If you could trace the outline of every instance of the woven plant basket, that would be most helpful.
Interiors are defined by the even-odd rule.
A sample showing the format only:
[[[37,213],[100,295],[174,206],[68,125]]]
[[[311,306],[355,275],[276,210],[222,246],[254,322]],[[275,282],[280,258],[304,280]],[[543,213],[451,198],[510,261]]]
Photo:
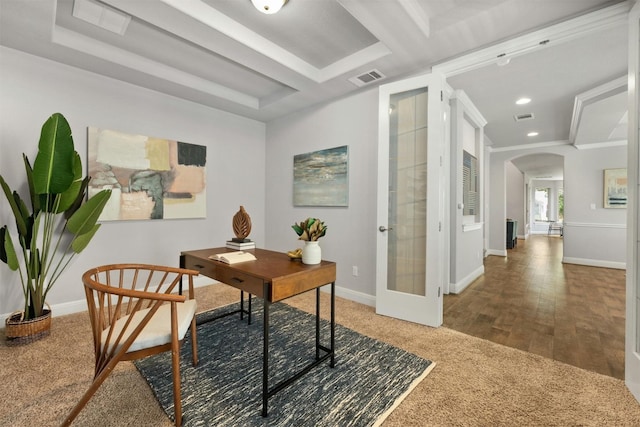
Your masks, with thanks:
[[[50,308],[45,308],[41,316],[28,320],[24,320],[24,312],[20,311],[11,314],[5,321],[5,330],[7,345],[10,346],[24,345],[41,339],[50,335],[51,323],[51,312]]]

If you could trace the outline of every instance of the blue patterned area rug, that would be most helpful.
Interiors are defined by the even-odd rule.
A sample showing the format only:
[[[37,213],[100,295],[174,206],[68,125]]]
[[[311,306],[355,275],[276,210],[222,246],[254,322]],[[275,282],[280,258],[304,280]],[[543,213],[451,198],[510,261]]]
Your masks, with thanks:
[[[261,417],[262,365],[262,313],[260,300],[254,299],[252,325],[235,314],[198,326],[198,343],[199,365],[192,367],[190,343],[185,342],[181,349],[183,426],[228,426],[232,427],[273,426],[370,426],[380,424],[402,400],[433,369],[434,363],[382,342],[372,339],[340,325],[336,325],[335,343],[336,347],[335,368],[330,368],[328,360],[270,398],[268,418]],[[270,387],[315,359],[315,316],[279,302],[270,307]],[[150,385],[162,407],[170,418],[174,418],[170,351],[137,361],[135,365]],[[238,309],[237,303],[198,315],[200,319]],[[329,346],[329,323],[323,320],[321,326],[321,344]]]

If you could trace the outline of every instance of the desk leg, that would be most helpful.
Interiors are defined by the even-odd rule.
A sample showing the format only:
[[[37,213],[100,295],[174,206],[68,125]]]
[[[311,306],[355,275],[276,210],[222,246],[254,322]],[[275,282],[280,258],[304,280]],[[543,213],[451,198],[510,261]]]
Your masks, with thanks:
[[[262,412],[262,417],[267,417],[268,413],[268,399],[269,395],[268,380],[268,360],[269,338],[269,309],[270,303],[267,298],[268,292],[268,284],[265,282],[263,286],[263,300],[264,304],[263,313],[263,390],[262,397],[263,401]]]
[[[331,331],[330,344],[331,354],[330,363],[330,367],[333,368],[335,367],[335,282],[331,282],[331,312],[330,317],[331,315],[330,327]]]
[[[240,319],[243,320],[244,312],[245,314],[244,305],[244,291],[241,290],[240,303]],[[250,326],[252,322],[251,319],[251,312],[252,296],[249,292],[248,295],[248,323]]]
[[[242,289],[240,292],[240,319],[243,320],[244,312],[244,292]]]
[[[315,334],[316,360],[320,360],[320,288],[316,288],[316,325]]]
[[[181,268],[185,268],[185,259],[184,255],[181,254],[179,258],[179,267]],[[179,295],[182,295],[183,289],[183,283],[182,276],[181,274],[179,281]]]

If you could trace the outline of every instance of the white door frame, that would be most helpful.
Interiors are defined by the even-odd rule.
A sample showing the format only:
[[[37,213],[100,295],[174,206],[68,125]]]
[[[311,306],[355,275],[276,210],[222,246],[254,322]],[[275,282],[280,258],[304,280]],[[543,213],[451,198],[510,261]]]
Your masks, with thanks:
[[[625,342],[625,383],[636,399],[640,402],[640,319],[639,315],[640,295],[640,285],[639,278],[640,262],[638,248],[640,244],[640,225],[638,216],[639,208],[638,192],[640,188],[639,169],[640,171],[639,144],[640,125],[638,117],[640,110],[639,103],[640,95],[638,85],[640,81],[640,1],[637,0],[629,14],[629,62],[628,85],[629,106],[628,113],[628,183],[627,228],[628,232],[627,247],[626,317]]]

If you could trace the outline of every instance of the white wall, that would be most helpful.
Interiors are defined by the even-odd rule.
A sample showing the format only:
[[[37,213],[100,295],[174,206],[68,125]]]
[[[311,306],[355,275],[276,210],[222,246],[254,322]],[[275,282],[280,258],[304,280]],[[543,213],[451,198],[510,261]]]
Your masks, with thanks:
[[[564,197],[565,201],[564,214],[564,262],[615,268],[625,268],[626,209],[603,209],[603,169],[626,167],[626,146],[577,150],[572,146],[564,145],[540,149],[492,152],[490,156],[491,202],[490,207],[491,211],[487,216],[491,223],[491,234],[489,240],[489,252],[495,254],[504,253],[506,231],[503,225],[506,214],[505,196],[506,192],[505,173],[505,163],[523,155],[539,153],[550,153],[564,156]],[[590,209],[592,203],[596,205],[596,209]]]
[[[565,209],[564,246],[564,261],[575,263],[616,268],[625,268],[627,231],[626,224],[627,209],[604,209],[604,188],[603,179],[604,169],[627,168],[627,146],[621,146],[592,150],[578,150],[573,155],[565,157],[565,176],[564,187]],[[595,209],[591,209],[591,204],[595,204]]]
[[[457,91],[455,98],[451,99],[451,122],[450,167],[452,178],[450,188],[450,279],[449,292],[458,293],[462,291],[484,272],[483,260],[484,234],[482,221],[484,217],[482,210],[484,202],[483,180],[482,176],[485,172],[484,163],[484,136],[482,128],[483,124],[474,124],[468,116],[475,108],[461,91]],[[478,158],[479,176],[479,197],[478,212],[474,215],[463,215],[463,149]]]
[[[525,238],[525,232],[526,221],[525,214],[525,195],[524,174],[511,162],[506,162],[505,167],[505,172],[507,177],[506,182],[506,218],[510,218],[517,221],[517,226],[516,235],[520,238]]]
[[[87,249],[77,257],[47,298],[49,304],[63,307],[54,314],[62,314],[65,306],[78,306],[77,302],[84,302],[84,294],[80,276],[88,268],[105,263],[142,262],[177,265],[180,251],[221,245],[233,235],[232,217],[242,204],[252,218],[251,236],[261,247],[266,243],[265,222],[265,127],[263,123],[243,118],[43,59],[5,48],[0,48],[0,173],[14,189],[25,190],[22,157],[23,151],[34,161],[41,125],[53,112],[61,112],[71,124],[76,148],[82,159],[86,171],[87,126],[96,126],[125,132],[178,140],[207,146],[207,219],[113,222],[105,222]],[[0,267],[0,317],[22,307],[22,295],[18,275],[1,262]],[[15,225],[3,194],[0,198],[0,224]]]
[[[320,240],[323,259],[337,261],[337,293],[357,301],[373,305],[375,292],[376,250],[377,225],[376,218],[378,119],[378,90],[372,89],[319,107],[300,112],[269,123],[267,130],[266,177],[266,202],[267,222],[266,240],[270,248],[277,250],[288,250],[303,246],[290,226],[295,222],[310,217],[317,217],[325,221],[328,227],[327,235]],[[294,155],[347,144],[349,152],[349,207],[294,207],[292,197]],[[358,276],[352,276],[352,266],[358,267]]]

